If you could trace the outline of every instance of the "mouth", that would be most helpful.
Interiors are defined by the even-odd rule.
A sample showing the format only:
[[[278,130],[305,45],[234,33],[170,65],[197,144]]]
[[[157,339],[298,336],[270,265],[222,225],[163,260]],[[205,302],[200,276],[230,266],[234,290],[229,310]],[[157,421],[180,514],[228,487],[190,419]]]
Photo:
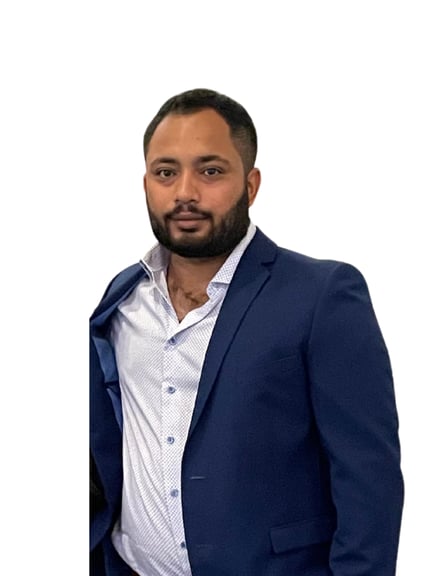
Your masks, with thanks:
[[[192,212],[181,212],[181,213],[170,215],[169,218],[171,220],[180,222],[184,221],[187,222],[194,221],[203,220],[207,218],[207,216],[203,214]]]
[[[201,230],[203,221],[208,220],[208,216],[200,213],[184,211],[179,213],[173,214],[168,217],[168,220],[172,226],[176,227],[180,231],[188,234],[197,232]]]

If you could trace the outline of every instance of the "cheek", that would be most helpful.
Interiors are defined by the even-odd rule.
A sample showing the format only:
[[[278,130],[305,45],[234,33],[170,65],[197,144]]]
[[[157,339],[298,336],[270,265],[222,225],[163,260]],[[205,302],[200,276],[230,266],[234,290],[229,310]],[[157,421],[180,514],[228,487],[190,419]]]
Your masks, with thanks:
[[[148,187],[146,185],[145,190],[145,194],[146,202],[150,209],[155,212],[160,212],[164,211],[168,209],[168,199],[167,195],[164,190],[160,193],[156,188],[156,186],[152,186]]]
[[[239,200],[243,190],[242,185],[236,186],[233,184],[228,184],[217,189],[216,188],[207,192],[204,197],[202,194],[202,204],[206,204],[210,210],[214,211],[219,214],[224,214],[236,205]]]

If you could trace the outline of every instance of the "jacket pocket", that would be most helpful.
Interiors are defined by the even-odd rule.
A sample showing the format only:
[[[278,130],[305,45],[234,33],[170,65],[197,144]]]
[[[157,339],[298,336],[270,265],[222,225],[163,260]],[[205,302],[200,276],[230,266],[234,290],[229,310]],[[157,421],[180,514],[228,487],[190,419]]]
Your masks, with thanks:
[[[335,529],[335,519],[331,516],[320,516],[314,518],[285,525],[271,528],[270,535],[273,551],[277,554],[316,544],[326,543],[331,540],[333,534]]]

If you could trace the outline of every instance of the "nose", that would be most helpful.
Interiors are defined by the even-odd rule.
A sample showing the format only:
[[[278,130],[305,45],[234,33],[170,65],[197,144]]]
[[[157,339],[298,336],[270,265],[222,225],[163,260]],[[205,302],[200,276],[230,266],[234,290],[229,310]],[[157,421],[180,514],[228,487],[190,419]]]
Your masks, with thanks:
[[[192,202],[190,201],[199,202],[199,195],[198,184],[194,175],[192,171],[184,170],[180,175],[176,182],[175,197],[176,202]]]

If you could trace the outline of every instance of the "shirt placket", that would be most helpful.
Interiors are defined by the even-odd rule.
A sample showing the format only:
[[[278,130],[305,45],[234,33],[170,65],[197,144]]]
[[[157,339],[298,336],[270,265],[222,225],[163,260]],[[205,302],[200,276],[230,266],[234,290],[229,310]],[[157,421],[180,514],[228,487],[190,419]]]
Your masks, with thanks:
[[[185,574],[190,575],[189,564],[183,526],[181,485],[181,462],[186,439],[186,432],[181,425],[182,421],[181,414],[181,401],[187,392],[181,385],[180,356],[179,346],[181,337],[179,324],[170,323],[164,350],[164,376],[162,388],[162,410],[161,414],[162,422],[161,428],[162,438],[161,447],[165,497],[169,513],[171,529],[177,546],[178,555]]]
[[[183,373],[181,369],[181,345],[187,346],[194,335],[190,332],[198,324],[221,303],[223,292],[212,287],[209,292],[210,300],[199,309],[191,311],[179,325],[176,316],[170,303],[164,295],[164,304],[169,303],[166,307],[167,316],[166,321],[166,340],[164,345],[161,417],[161,431],[162,439],[161,443],[162,463],[164,482],[164,491],[168,509],[173,537],[176,543],[179,558],[185,575],[191,576],[185,536],[182,511],[181,474],[182,459],[194,403],[194,397],[198,383],[184,381]],[[190,406],[190,412],[184,412],[184,406]]]

